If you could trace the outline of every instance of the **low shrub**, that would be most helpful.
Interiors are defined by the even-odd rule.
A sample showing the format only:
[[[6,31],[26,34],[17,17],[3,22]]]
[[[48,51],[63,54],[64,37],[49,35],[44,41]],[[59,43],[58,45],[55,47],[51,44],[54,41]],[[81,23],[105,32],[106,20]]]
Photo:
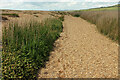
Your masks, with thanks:
[[[38,15],[34,15],[36,17],[40,17]]]
[[[60,16],[59,19],[62,21],[64,21],[64,16]]]
[[[15,13],[12,14],[8,13],[2,13],[2,15],[6,15],[10,17],[19,17],[19,15]]]
[[[72,15],[75,17],[80,17],[80,14],[74,14],[76,15]]]
[[[7,17],[3,17],[2,15],[2,20],[5,21],[9,19]]]

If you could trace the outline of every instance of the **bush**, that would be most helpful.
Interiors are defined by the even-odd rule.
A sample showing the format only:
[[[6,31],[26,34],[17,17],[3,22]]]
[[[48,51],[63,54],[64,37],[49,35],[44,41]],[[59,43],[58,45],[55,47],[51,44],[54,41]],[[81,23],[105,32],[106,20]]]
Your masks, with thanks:
[[[19,15],[15,13],[11,14],[7,13],[2,13],[2,15],[6,15],[10,17],[19,17]]]
[[[2,15],[2,20],[5,21],[9,19],[7,17],[3,17]],[[1,17],[1,16],[0,15],[0,17]]]
[[[64,21],[64,16],[60,16],[59,19],[62,21]]]
[[[29,78],[35,78],[37,74],[37,70],[44,66],[46,61],[47,61],[49,56],[49,52],[53,49],[53,44],[55,40],[59,37],[60,33],[62,30],[62,23],[60,20],[56,19],[48,19],[41,23],[40,23],[36,21],[31,21],[25,25],[23,26],[21,26],[17,20],[17,22],[9,23],[9,27],[3,29],[3,40],[2,47],[3,45],[2,60],[2,66],[3,72],[2,70],[3,75],[2,75],[4,79],[9,78],[24,78],[28,79]]]
[[[74,17],[80,17],[80,14],[75,14]]]
[[[34,15],[36,17],[40,17],[38,15]]]

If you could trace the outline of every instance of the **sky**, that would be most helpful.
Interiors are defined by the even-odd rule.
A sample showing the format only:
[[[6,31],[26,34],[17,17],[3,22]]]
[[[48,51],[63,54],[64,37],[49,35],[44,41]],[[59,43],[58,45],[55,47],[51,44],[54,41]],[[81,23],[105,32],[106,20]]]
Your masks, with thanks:
[[[118,4],[119,0],[113,0],[115,1],[111,0],[1,0],[0,3],[0,9],[5,9],[20,10],[48,10],[46,11],[53,10],[74,10],[87,9],[101,7],[105,7],[114,5]]]

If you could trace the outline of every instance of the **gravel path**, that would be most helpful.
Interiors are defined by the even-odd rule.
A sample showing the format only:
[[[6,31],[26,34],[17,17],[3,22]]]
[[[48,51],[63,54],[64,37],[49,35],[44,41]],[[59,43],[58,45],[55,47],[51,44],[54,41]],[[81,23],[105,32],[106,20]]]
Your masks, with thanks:
[[[65,16],[65,21],[63,22],[64,26],[63,31],[61,34],[61,36],[55,43],[55,47],[54,51],[51,52],[50,60],[47,62],[46,67],[41,69],[39,72],[38,77],[41,78],[59,78],[57,77],[66,78],[114,78],[118,77],[118,47],[117,43],[115,43],[99,33],[97,30],[95,25],[91,24],[84,20],[80,18],[76,18],[71,16]]]

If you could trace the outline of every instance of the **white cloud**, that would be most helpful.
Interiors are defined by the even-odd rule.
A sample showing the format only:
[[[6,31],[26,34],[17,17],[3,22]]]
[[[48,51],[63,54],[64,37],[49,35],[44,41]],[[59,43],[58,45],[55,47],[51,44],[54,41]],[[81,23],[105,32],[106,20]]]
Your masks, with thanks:
[[[107,3],[105,4],[97,4],[93,6],[96,7],[105,7],[109,6],[116,5],[116,3],[111,4]]]
[[[72,6],[77,4],[77,2],[72,2],[68,3],[68,6]]]
[[[18,0],[21,2],[0,2],[0,9],[14,9],[27,10],[25,9],[30,10],[75,10],[86,9],[90,8],[101,7],[113,5],[118,4],[116,3],[111,2],[111,3],[106,2],[108,3],[104,2],[102,3],[96,2],[84,2],[86,1],[82,2],[77,2],[74,0],[73,2],[73,0],[70,2],[62,2],[63,1],[65,0],[60,0],[61,2],[48,2],[46,3],[38,2],[32,3],[34,2],[22,2],[22,0]],[[14,0],[10,0],[8,1],[12,1]],[[85,0],[87,1],[89,0]]]
[[[22,6],[23,2],[1,2],[0,4],[0,8],[17,8],[18,6]]]
[[[0,2],[74,2],[72,1],[77,2],[119,2],[119,0],[0,0]]]
[[[82,7],[83,6],[87,5],[84,3],[86,2],[82,3]]]
[[[75,0],[1,0],[1,2],[71,2]],[[75,1],[76,1],[76,0]]]
[[[83,2],[85,0],[1,0],[1,2]]]
[[[82,2],[81,5],[85,7],[83,8],[88,8],[89,6],[85,3],[87,2]]]
[[[119,0],[85,0],[85,2],[119,2]]]
[[[95,7],[104,7],[106,6],[101,4],[99,5],[95,5]]]

